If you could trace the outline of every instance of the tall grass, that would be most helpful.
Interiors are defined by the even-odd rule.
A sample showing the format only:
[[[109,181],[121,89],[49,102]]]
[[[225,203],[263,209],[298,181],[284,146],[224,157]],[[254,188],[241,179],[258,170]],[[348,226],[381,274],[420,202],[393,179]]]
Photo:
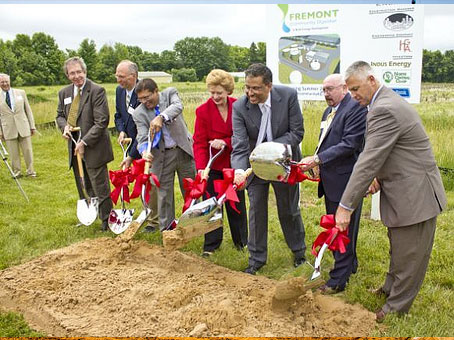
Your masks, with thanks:
[[[0,200],[0,269],[25,262],[50,250],[60,248],[84,239],[107,236],[99,231],[99,220],[89,227],[77,227],[76,208],[77,194],[72,173],[68,170],[66,143],[55,129],[42,130],[42,135],[33,137],[35,164],[38,175],[36,179],[22,178],[21,182],[30,199],[29,205],[24,201],[4,165],[0,163],[0,180],[2,184]],[[386,327],[374,331],[375,336],[449,336],[453,334],[452,309],[454,302],[454,274],[452,246],[454,239],[451,226],[454,219],[454,191],[448,191],[448,206],[445,212],[439,217],[433,252],[424,284],[408,316],[400,317],[393,315],[385,320]],[[345,292],[338,295],[350,303],[358,303],[372,311],[383,305],[383,300],[368,293],[366,289],[380,286],[384,279],[389,260],[386,230],[380,222],[369,220],[370,200],[365,199],[358,243],[359,271],[351,279]],[[452,108],[443,95],[440,102],[424,101],[416,107],[430,136],[438,162],[445,167],[454,168],[452,133],[453,129]],[[269,197],[269,254],[267,264],[258,274],[276,279],[299,274],[292,266],[292,255],[285,243],[278,221],[274,196]],[[317,198],[315,183],[303,183],[301,209],[306,232],[306,242],[309,247],[321,229],[318,225],[320,216],[324,213],[323,200]],[[54,120],[56,108],[56,94],[60,87],[30,87],[25,89],[30,99],[37,122],[47,122]],[[325,105],[321,102],[304,102],[303,109],[305,124],[305,136],[302,146],[304,155],[313,153],[317,143],[320,120]],[[161,87],[177,86],[185,105],[184,116],[191,132],[194,124],[195,108],[208,98],[204,83],[161,84]],[[238,252],[233,246],[228,228],[225,228],[223,245],[208,260],[235,270],[241,270],[247,266],[247,252]],[[0,336],[39,336],[27,327],[22,318],[15,313],[0,313]],[[135,237],[160,246],[162,242],[160,233],[148,234],[140,233]],[[198,254],[202,252],[202,237],[189,243],[182,251]],[[112,137],[116,159],[108,165],[110,169],[117,169],[121,158],[120,151]],[[106,84],[110,105],[113,110],[115,84]],[[325,256],[323,266],[325,279],[332,261],[332,256]],[[182,204],[181,194],[176,194],[176,205],[180,211]],[[235,88],[234,96],[241,95],[241,83]],[[131,206],[141,211],[140,202],[133,201]],[[313,257],[308,249],[306,256],[312,263]],[[423,86],[423,99],[428,95]],[[454,87],[450,87],[453,94]]]

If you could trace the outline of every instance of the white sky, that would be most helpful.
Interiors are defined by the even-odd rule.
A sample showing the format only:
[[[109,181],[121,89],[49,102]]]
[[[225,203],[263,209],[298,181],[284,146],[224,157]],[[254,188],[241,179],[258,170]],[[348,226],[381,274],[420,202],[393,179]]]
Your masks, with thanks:
[[[81,41],[86,38],[94,40],[98,49],[105,44],[121,43],[138,46],[147,51],[158,52],[173,48],[175,42],[186,37],[218,36],[227,44],[249,47],[251,42],[266,41],[266,5],[254,4],[105,4],[5,4],[0,2],[0,40],[13,40],[18,33],[31,35],[36,32],[44,32],[54,37],[60,49],[77,49]],[[445,50],[454,48],[454,4],[449,5],[425,5],[424,48],[432,50],[436,49]]]

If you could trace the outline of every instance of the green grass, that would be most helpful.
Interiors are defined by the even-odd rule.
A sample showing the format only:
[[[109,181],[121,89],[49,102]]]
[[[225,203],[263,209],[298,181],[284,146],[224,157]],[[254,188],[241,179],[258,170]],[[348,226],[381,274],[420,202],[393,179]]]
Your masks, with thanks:
[[[26,203],[4,165],[0,165],[0,179],[2,186],[0,200],[0,269],[26,262],[51,250],[61,248],[81,240],[107,236],[99,231],[99,220],[89,227],[77,227],[76,208],[77,195],[72,172],[68,170],[66,143],[55,129],[43,129],[40,136],[33,137],[35,164],[38,175],[37,179],[23,178],[21,183],[30,198],[30,204]],[[452,309],[454,302],[454,274],[452,246],[454,239],[452,231],[454,192],[449,186],[447,210],[439,217],[433,252],[424,284],[408,316],[401,317],[393,315],[385,320],[385,329],[375,331],[375,336],[448,336],[453,334]],[[380,222],[369,220],[370,200],[366,199],[364,205],[358,244],[359,272],[351,278],[347,291],[338,295],[348,302],[360,304],[372,312],[384,302],[367,292],[368,288],[379,287],[384,279],[389,260],[386,230]],[[454,129],[452,104],[446,98],[446,89],[429,84],[423,87],[422,103],[416,106],[421,115],[427,131],[433,143],[435,154],[440,166],[454,168],[454,149],[451,136]],[[285,244],[278,222],[274,198],[272,193],[269,200],[270,215],[269,230],[269,252],[268,263],[259,273],[270,278],[280,279],[302,273],[292,268],[292,254]],[[309,249],[312,242],[321,229],[318,225],[320,216],[324,214],[323,200],[317,198],[315,183],[302,183],[302,215],[306,230],[306,242]],[[25,89],[30,98],[37,122],[45,122],[54,120],[56,108],[56,94],[60,87],[30,87]],[[304,155],[311,154],[316,146],[321,115],[325,106],[323,102],[304,102],[303,109],[305,121]],[[189,127],[193,129],[195,108],[208,97],[203,83],[190,84],[179,83],[160,86],[175,86],[179,89],[185,105],[184,115]],[[228,228],[225,229],[223,246],[208,260],[234,270],[242,270],[247,264],[247,252],[237,252],[233,246]],[[43,336],[30,329],[20,315],[4,311],[0,315],[0,336]],[[148,234],[139,233],[136,237],[152,244],[162,244],[160,233]],[[201,237],[187,245],[182,251],[201,254],[203,241]],[[112,137],[116,159],[108,165],[110,169],[118,169],[121,154]],[[115,84],[107,84],[106,88],[113,108]],[[323,264],[324,276],[333,262],[331,256],[325,256]],[[181,210],[182,202],[181,195],[177,194],[176,206]],[[234,95],[239,97],[241,85],[237,85]],[[132,205],[140,211],[140,203],[137,199]],[[306,256],[312,263],[313,257],[308,248]],[[445,182],[451,186],[452,180],[444,175]]]

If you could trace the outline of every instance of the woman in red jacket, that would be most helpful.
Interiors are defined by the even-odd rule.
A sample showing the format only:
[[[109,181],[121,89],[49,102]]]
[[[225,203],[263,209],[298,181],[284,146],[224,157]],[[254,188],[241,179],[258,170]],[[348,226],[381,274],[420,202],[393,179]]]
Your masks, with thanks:
[[[196,166],[196,170],[203,170],[207,165],[209,158],[209,151],[210,145],[213,150],[213,155],[225,146],[224,152],[213,162],[207,184],[207,190],[210,196],[215,196],[213,185],[214,179],[222,179],[222,169],[231,167],[230,160],[230,156],[232,149],[231,140],[232,132],[232,105],[236,99],[228,96],[232,94],[234,87],[234,80],[232,76],[225,71],[218,69],[214,69],[208,75],[206,79],[207,88],[211,96],[208,100],[196,109],[196,118],[193,138],[194,142],[193,147]],[[229,204],[225,204],[231,233],[233,242],[236,248],[240,250],[247,244],[247,220],[244,189],[237,192],[240,201],[236,204],[239,214]],[[221,245],[223,237],[223,228],[221,227],[204,235],[205,239],[202,256],[209,256]]]

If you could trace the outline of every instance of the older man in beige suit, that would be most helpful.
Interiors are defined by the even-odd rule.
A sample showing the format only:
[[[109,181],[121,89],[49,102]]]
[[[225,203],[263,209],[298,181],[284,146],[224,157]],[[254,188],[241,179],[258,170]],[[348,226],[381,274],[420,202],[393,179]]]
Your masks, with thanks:
[[[18,89],[14,89],[10,87],[10,77],[6,74],[0,74],[0,86],[2,90],[0,97],[0,119],[1,123],[0,134],[0,138],[5,140],[10,154],[13,171],[16,177],[21,177],[21,164],[19,146],[22,151],[26,166],[26,172],[27,176],[36,177],[36,172],[34,171],[32,146],[31,137],[36,131],[34,119],[25,91]]]
[[[369,64],[362,61],[354,62],[347,70],[345,77],[347,85],[353,97],[363,106],[368,105],[366,141],[364,148],[355,166],[336,213],[336,223],[343,231],[347,228],[352,212],[366,192],[374,193],[380,191],[382,221],[388,229],[388,236],[390,244],[390,264],[384,285],[374,293],[387,296],[385,304],[376,312],[376,321],[381,323],[389,312],[407,313],[420,289],[426,272],[433,244],[437,217],[446,206],[446,198],[441,178],[430,143],[419,116],[412,106],[392,90],[380,84]]]

